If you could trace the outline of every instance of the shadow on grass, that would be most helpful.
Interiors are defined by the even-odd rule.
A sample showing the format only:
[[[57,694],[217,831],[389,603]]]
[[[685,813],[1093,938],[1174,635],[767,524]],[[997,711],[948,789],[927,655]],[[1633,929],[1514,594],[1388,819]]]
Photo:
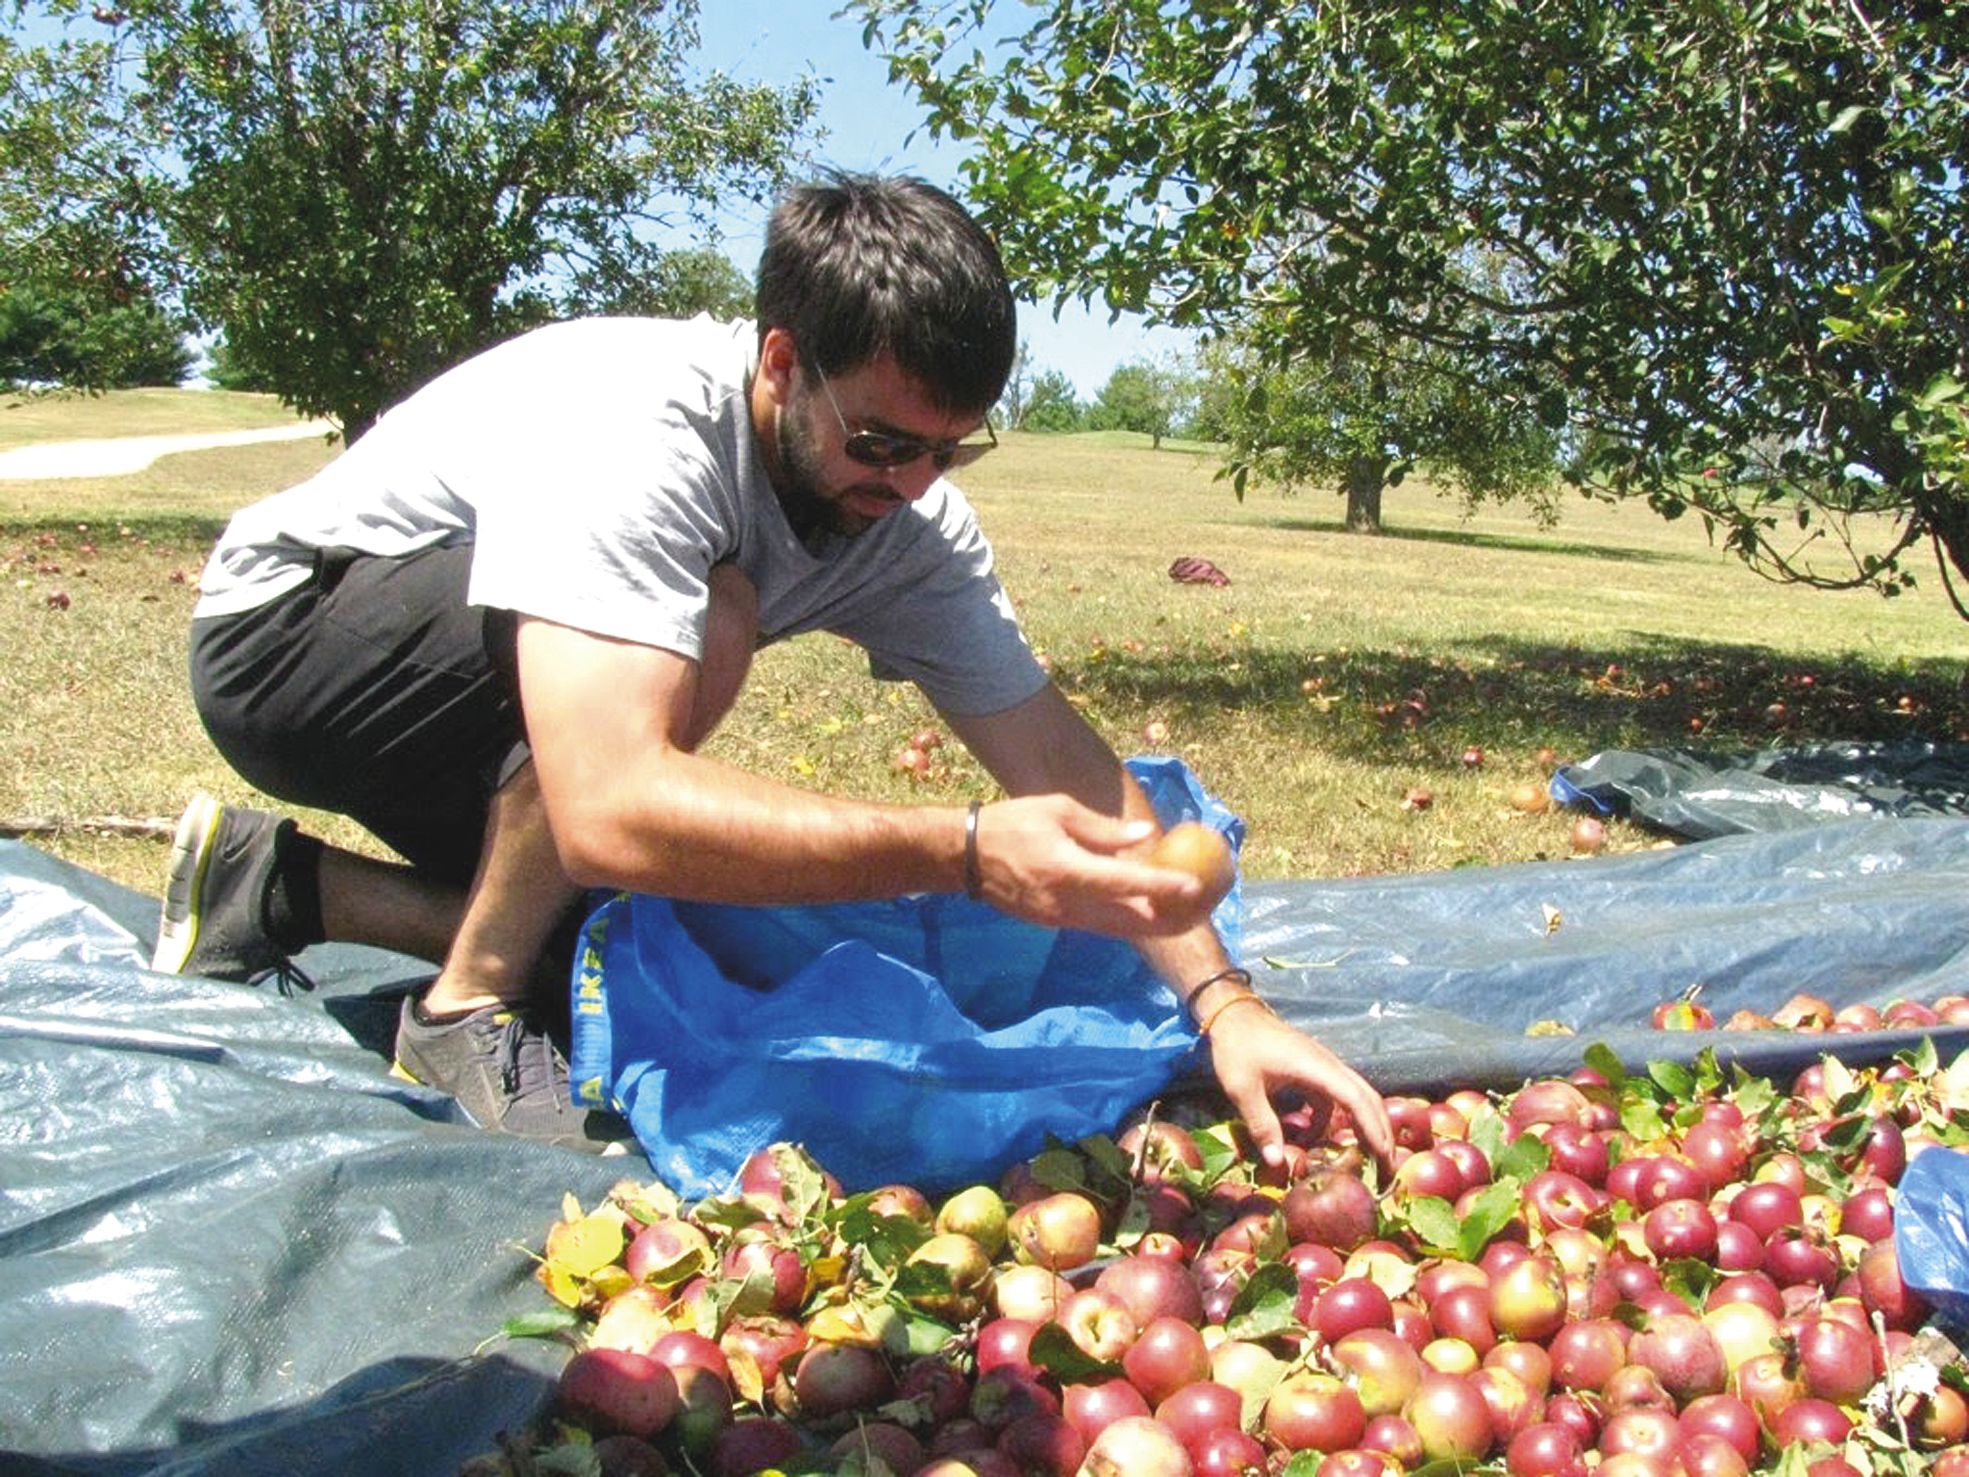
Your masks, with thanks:
[[[1387,540],[1442,544],[1479,549],[1589,558],[1602,561],[1641,564],[1664,564],[1688,562],[1688,556],[1677,553],[1621,547],[1529,535],[1493,534],[1461,529],[1406,527],[1385,527],[1373,537]],[[1331,534],[1352,534],[1343,520],[1300,517],[1280,517],[1266,520],[1260,526],[1284,532]]]
[[[1097,662],[1067,664],[1055,671],[1066,687],[1119,707],[1202,724],[1235,712],[1270,731],[1289,730],[1335,754],[1376,762],[1457,764],[1470,743],[1512,752],[1551,746],[1566,761],[1608,748],[1683,747],[1720,752],[1825,741],[1958,740],[1969,738],[1969,700],[1962,663],[1926,663],[1918,668],[1861,662],[1809,663],[1757,645],[1639,640],[1631,644],[1579,646],[1499,639],[1439,657],[1398,650],[1352,650],[1315,661],[1304,654],[1196,648],[1159,653],[1108,652]]]
[[[0,542],[52,534],[66,546],[85,538],[109,554],[119,545],[147,540],[155,544],[196,544],[208,547],[215,543],[228,522],[225,516],[162,512],[108,511],[52,512],[31,517],[0,517]]]

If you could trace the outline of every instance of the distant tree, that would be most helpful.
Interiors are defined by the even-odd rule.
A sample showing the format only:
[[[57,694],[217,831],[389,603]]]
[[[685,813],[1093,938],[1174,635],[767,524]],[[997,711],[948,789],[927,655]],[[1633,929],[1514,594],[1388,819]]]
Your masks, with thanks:
[[[1461,493],[1467,503],[1520,497],[1549,517],[1557,490],[1558,436],[1540,421],[1533,403],[1506,387],[1474,388],[1468,375],[1445,366],[1441,355],[1418,354],[1406,345],[1362,338],[1342,358],[1279,364],[1270,331],[1256,323],[1224,342],[1211,358],[1224,384],[1223,429],[1230,448],[1227,472],[1241,498],[1250,478],[1273,482],[1290,491],[1311,483],[1336,484],[1346,500],[1345,526],[1356,532],[1381,532],[1383,492],[1423,464],[1434,484]]]
[[[1029,343],[1022,337],[1018,343],[1013,362],[1003,391],[994,412],[1002,424],[1011,429],[1024,429],[1033,372]]]
[[[15,279],[0,289],[0,383],[12,387],[46,385],[90,389],[177,385],[188,375],[192,361],[183,321],[168,314],[146,294],[95,281],[52,285]]]
[[[811,78],[777,89],[695,74],[696,0],[653,6],[634,0],[303,0],[239,7],[188,0],[123,0],[94,11],[112,43],[70,38],[11,68],[0,104],[0,137],[18,136],[52,111],[50,78],[87,59],[93,94],[63,93],[69,134],[77,129],[100,166],[85,172],[60,161],[55,143],[38,141],[26,156],[41,219],[135,211],[172,249],[150,261],[204,327],[220,329],[234,354],[304,413],[333,415],[352,440],[392,401],[465,354],[542,320],[717,284],[701,271],[675,273],[648,228],[686,214],[708,235],[711,209],[735,196],[761,199],[778,184],[815,107]],[[42,0],[44,14],[79,17],[82,0]]]
[[[1186,413],[1193,390],[1188,376],[1172,366],[1137,362],[1116,367],[1087,413],[1086,424],[1091,430],[1121,429],[1150,435],[1155,449]]]
[[[245,361],[226,339],[220,338],[209,347],[205,376],[216,389],[255,393],[276,393],[272,375]]]
[[[1078,431],[1083,428],[1085,412],[1077,397],[1072,381],[1062,371],[1046,370],[1036,376],[1026,397],[1021,429],[1037,432],[1061,433]]]
[[[147,220],[157,192],[136,170],[118,142],[124,119],[105,89],[115,56],[104,41],[78,42],[61,55],[0,35],[0,214],[0,380],[88,389],[177,382],[191,359],[184,340],[188,324],[160,301],[151,270],[165,254]]]
[[[1510,382],[1579,453],[1568,470],[1598,494],[1644,499],[1665,517],[1697,511],[1755,568],[1818,586],[1905,589],[1924,550],[1949,574],[1969,574],[1969,490],[1950,469],[1952,387],[1969,381],[1964,175],[1969,171],[1969,29],[1961,3],[1717,5],[1698,0],[1558,6],[1507,0],[1223,4],[1220,0],[1038,0],[1019,8],[977,0],[850,0],[898,79],[926,101],[930,127],[969,142],[968,185],[1014,272],[1054,294],[1222,331],[1258,310],[1284,340],[1279,363],[1347,363],[1354,338],[1445,353],[1480,386]],[[1471,272],[1473,257],[1501,265],[1498,279]]]
[[[750,318],[754,305],[754,282],[720,250],[706,247],[662,252],[640,274],[627,277],[606,293],[600,292],[586,305],[591,311],[657,317],[686,318],[702,313],[721,320]]]

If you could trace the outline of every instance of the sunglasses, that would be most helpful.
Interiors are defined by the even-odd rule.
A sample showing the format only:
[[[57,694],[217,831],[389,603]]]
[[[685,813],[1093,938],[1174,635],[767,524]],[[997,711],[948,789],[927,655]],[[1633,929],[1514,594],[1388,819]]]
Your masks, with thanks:
[[[960,440],[933,442],[907,436],[867,430],[852,430],[832,391],[825,373],[814,363],[813,371],[843,431],[845,455],[861,465],[881,469],[895,469],[927,456],[939,472],[972,463],[997,445],[995,433],[988,420],[978,432]]]

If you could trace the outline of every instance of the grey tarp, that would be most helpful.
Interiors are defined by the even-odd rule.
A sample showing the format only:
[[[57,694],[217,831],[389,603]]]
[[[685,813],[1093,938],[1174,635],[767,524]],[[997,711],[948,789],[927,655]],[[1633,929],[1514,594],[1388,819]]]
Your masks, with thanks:
[[[144,968],[156,904],[19,845],[0,843],[0,1470],[217,1473],[443,1473],[539,1408],[560,1351],[520,1344],[473,1353],[508,1317],[544,1308],[521,1246],[537,1243],[567,1190],[589,1204],[638,1160],[607,1161],[491,1137],[451,1123],[448,1103],[385,1077],[381,1052],[397,996],[425,967],[361,950],[314,950],[302,960],[322,988],[290,1000],[266,990],[150,975]],[[1574,1067],[1585,1042],[1605,1038],[1633,1063],[1713,1043],[1769,1071],[1802,1063],[1824,1045],[1872,1056],[1914,1040],[1906,1033],[1801,1040],[1768,1033],[1669,1037],[1643,1029],[1652,1004],[1702,980],[1719,1012],[1809,989],[1838,1002],[1969,990],[1969,823],[1870,820],[1589,861],[1248,888],[1247,955],[1280,1005],[1391,1091],[1481,1083],[1507,1088],[1532,1071]],[[1524,1026],[1546,1018],[1570,1022],[1579,1037],[1526,1039]],[[1937,1036],[1946,1055],[1962,1048],[1962,1030]]]
[[[1690,839],[1806,828],[1837,820],[1865,816],[1917,817],[1969,815],[1969,744],[1908,739],[1891,742],[1821,742],[1738,754],[1676,749],[1609,750],[1558,771],[1551,788],[1561,803],[1584,805]]]

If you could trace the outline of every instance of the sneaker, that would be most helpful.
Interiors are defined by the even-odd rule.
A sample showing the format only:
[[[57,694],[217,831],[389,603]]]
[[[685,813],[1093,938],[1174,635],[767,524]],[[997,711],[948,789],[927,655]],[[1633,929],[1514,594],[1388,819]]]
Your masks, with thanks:
[[[402,1079],[450,1093],[479,1127],[594,1153],[625,1152],[635,1142],[629,1124],[618,1115],[580,1109],[570,1099],[568,1067],[564,1055],[529,1014],[504,1006],[489,1006],[454,1019],[427,1022],[418,1018],[414,997],[405,998],[401,1011],[393,1073]]]
[[[258,811],[223,805],[202,791],[194,796],[176,827],[158,937],[150,966],[154,971],[244,982],[287,967],[287,955],[267,934],[264,909],[282,846],[296,828],[294,821]]]

